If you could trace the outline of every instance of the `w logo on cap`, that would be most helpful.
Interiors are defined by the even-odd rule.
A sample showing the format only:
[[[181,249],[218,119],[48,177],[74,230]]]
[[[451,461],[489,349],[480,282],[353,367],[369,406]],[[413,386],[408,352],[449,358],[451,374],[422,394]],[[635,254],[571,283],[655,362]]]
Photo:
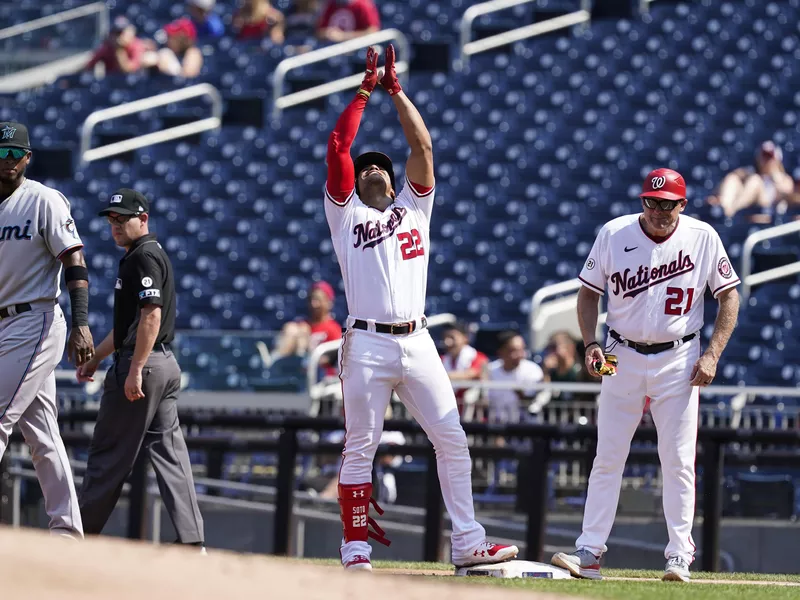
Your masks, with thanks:
[[[7,126],[0,130],[0,134],[2,134],[2,137],[0,137],[0,140],[13,140],[17,129],[11,126]]]
[[[652,189],[655,190],[661,189],[666,184],[666,178],[663,176],[657,176],[652,178],[651,185]]]

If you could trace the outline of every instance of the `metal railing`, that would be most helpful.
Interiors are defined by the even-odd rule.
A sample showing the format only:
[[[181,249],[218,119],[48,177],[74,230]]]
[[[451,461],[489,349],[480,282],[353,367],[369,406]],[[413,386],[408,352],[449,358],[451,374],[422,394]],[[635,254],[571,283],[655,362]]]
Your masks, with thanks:
[[[577,292],[583,284],[576,278],[570,280],[542,287],[533,294],[529,314],[529,326],[531,337],[530,341],[532,349],[541,347],[540,334],[552,316],[554,305],[563,307],[567,306],[571,309],[576,308],[577,293],[569,296],[561,296],[570,292]],[[599,332],[606,320],[607,312],[599,311],[597,328]]]
[[[118,154],[151,145],[165,142],[221,127],[223,107],[221,94],[213,85],[202,83],[185,88],[160,94],[91,113],[82,126],[80,144],[80,161],[82,165]],[[95,126],[101,122],[151,109],[200,96],[209,96],[212,103],[212,116],[207,118],[169,128],[96,148],[91,148],[91,136]]]
[[[463,15],[460,27],[460,57],[458,69],[463,70],[468,64],[470,56],[525,39],[552,32],[564,28],[589,22],[591,18],[590,8],[592,0],[581,0],[581,10],[510,30],[475,41],[471,41],[472,25],[478,17],[528,3],[536,2],[536,0],[490,0],[490,1],[470,6]]]
[[[0,77],[0,93],[12,93],[51,82],[61,76],[73,73],[83,68],[91,55],[91,51],[73,51],[71,55],[63,49],[48,51],[43,50],[31,52],[19,45],[6,52],[0,52],[0,65],[4,66],[4,75]],[[103,2],[96,2],[87,5],[57,13],[23,23],[0,29],[0,42],[72,20],[96,15],[97,23],[95,43],[107,36],[110,26],[109,7]],[[18,65],[21,70],[12,69],[10,65]]]
[[[756,244],[772,239],[800,232],[800,221],[791,222],[761,230],[749,235],[744,242],[742,250],[742,267],[741,278],[742,286],[741,291],[744,301],[748,300],[752,287],[770,281],[790,275],[800,273],[800,260],[792,263],[757,273],[752,273],[753,265],[753,252]]]
[[[105,37],[109,30],[110,23],[108,6],[103,2],[97,2],[87,5],[53,14],[37,19],[2,29],[0,29],[0,41],[47,27],[65,22],[71,20],[97,14],[98,22],[98,32],[100,37]]]
[[[221,479],[224,453],[277,452],[277,463],[272,554],[286,556],[291,546],[298,456],[302,454],[336,454],[342,451],[342,444],[301,442],[300,433],[343,430],[345,420],[287,416],[283,417],[248,414],[218,414],[211,419],[206,415],[181,412],[179,418],[184,426],[214,427],[262,432],[268,430],[278,432],[278,440],[212,435],[186,436],[188,448],[208,451],[208,478]],[[525,557],[529,560],[542,560],[548,508],[549,466],[553,461],[578,460],[587,464],[596,453],[597,428],[592,426],[560,426],[525,424],[495,425],[464,423],[465,434],[475,436],[497,436],[527,440],[526,448],[477,446],[469,449],[475,459],[516,459],[520,461],[516,497],[526,516]],[[702,468],[703,495],[699,503],[703,514],[701,568],[705,571],[718,571],[720,566],[720,532],[722,509],[722,477],[725,465],[799,468],[800,464],[800,436],[797,431],[758,431],[700,427],[698,431],[698,463]],[[444,523],[444,509],[433,450],[429,443],[400,446],[379,446],[376,454],[381,456],[401,454],[426,458],[423,561],[441,561]],[[148,489],[147,462],[138,459],[130,481],[128,521],[128,538],[145,539]],[[651,427],[639,427],[633,440],[650,443],[651,447],[632,449],[628,458],[631,463],[658,464],[658,455],[653,443],[657,441],[657,431]],[[8,458],[0,464],[0,511],[5,513],[12,502]],[[389,420],[384,423],[384,430],[416,435],[423,433],[420,426],[413,422]],[[95,421],[97,414],[88,410],[60,414],[60,422],[74,424]],[[62,437],[68,447],[86,447],[91,438],[86,434],[64,430]],[[22,435],[13,434],[11,443],[22,443]],[[775,449],[752,449],[757,444],[767,444]]]
[[[273,117],[278,119],[284,109],[349,89],[357,87],[363,79],[363,74],[356,74],[294,93],[284,95],[284,85],[287,75],[291,70],[320,62],[370,46],[391,41],[395,42],[397,53],[396,71],[401,77],[409,71],[410,47],[407,37],[397,29],[387,29],[286,59],[277,64],[273,77]]]

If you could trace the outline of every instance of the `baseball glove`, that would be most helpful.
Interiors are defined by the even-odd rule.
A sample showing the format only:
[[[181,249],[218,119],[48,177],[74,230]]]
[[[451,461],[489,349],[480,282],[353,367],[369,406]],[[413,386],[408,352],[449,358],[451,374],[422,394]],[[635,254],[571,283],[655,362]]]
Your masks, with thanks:
[[[612,376],[616,375],[618,361],[616,355],[606,354],[605,357],[605,364],[598,360],[594,363],[594,367],[597,373],[602,376]]]

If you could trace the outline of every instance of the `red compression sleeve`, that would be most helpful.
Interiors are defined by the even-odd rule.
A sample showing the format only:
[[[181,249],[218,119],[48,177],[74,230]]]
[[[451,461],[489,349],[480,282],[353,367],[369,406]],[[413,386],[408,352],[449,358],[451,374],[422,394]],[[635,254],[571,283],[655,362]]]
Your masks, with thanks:
[[[344,202],[354,190],[355,184],[354,166],[350,153],[350,149],[358,131],[362,115],[368,101],[368,97],[360,91],[339,117],[335,127],[329,138],[327,154],[327,182],[326,187],[328,195],[335,201]]]

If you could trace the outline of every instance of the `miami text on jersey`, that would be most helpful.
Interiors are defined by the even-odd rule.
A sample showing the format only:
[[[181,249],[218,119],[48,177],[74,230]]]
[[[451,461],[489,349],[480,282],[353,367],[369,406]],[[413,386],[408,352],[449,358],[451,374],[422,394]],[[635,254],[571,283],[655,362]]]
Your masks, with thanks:
[[[631,274],[631,268],[625,269],[624,273],[616,272],[610,276],[610,281],[614,286],[613,295],[619,295],[620,291],[624,292],[623,298],[634,297],[651,287],[660,283],[692,271],[695,266],[689,254],[684,255],[681,249],[676,259],[666,264],[651,268],[641,264],[635,273]]]
[[[356,240],[354,244],[354,248],[359,248],[363,245],[363,249],[372,248],[383,242],[387,238],[392,236],[401,224],[407,212],[407,208],[394,206],[391,210],[392,213],[386,223],[369,221],[355,225],[353,232],[356,236]]]
[[[32,237],[29,231],[31,221],[27,220],[24,229],[17,225],[11,226],[5,226],[0,229],[0,241],[7,241],[12,239],[21,240],[31,240]]]

